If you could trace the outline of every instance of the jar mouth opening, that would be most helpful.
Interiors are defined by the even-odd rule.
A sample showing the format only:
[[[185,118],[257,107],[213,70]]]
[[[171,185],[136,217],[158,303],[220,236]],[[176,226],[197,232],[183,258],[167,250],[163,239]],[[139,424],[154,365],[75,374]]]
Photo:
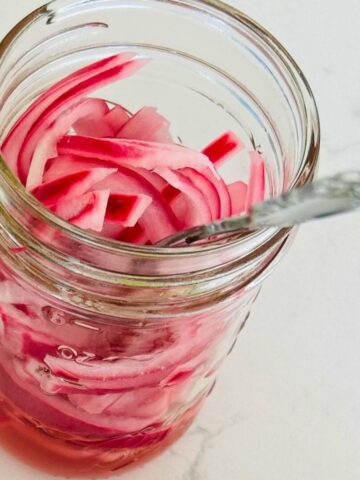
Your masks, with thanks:
[[[164,247],[135,245],[106,238],[91,232],[83,230],[67,222],[54,214],[31,195],[11,171],[0,155],[0,175],[7,186],[29,212],[40,220],[60,231],[73,241],[115,254],[120,253],[137,256],[155,257],[159,259],[177,256],[187,256],[203,254],[214,254],[228,248],[240,248],[250,243],[258,245],[263,245],[279,233],[279,229],[265,229],[260,231],[250,232],[246,235],[233,235],[225,242],[214,240],[201,245],[165,248]],[[292,77],[293,81],[304,106],[304,114],[307,127],[305,133],[305,147],[302,159],[290,187],[292,189],[311,181],[315,173],[320,149],[320,127],[317,106],[311,89],[303,73],[292,57],[279,41],[262,26],[237,9],[217,0],[198,0],[198,4],[211,8],[232,20],[244,24],[257,36],[265,40],[267,44],[288,75]],[[58,0],[54,0],[30,14],[11,30],[0,44],[0,57],[5,53],[7,49],[23,29],[28,27],[40,15],[48,15]],[[74,0],[72,4],[82,3]]]

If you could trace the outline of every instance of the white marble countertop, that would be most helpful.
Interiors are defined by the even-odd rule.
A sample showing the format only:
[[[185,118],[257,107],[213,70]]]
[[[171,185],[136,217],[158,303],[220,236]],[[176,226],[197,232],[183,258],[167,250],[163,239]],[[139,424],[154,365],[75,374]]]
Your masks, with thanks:
[[[359,322],[360,302],[360,215],[352,215],[303,227],[289,254],[266,284],[237,347],[223,368],[216,389],[189,433],[166,453],[139,469],[119,476],[123,480],[215,480],[222,478],[229,480],[354,480],[360,478],[360,326]],[[360,0],[347,0],[340,3],[336,0],[233,0],[234,4],[264,25],[283,42],[302,67],[315,93],[320,111],[323,135],[320,173],[325,175],[360,163],[360,93],[359,30]],[[0,478],[6,480],[49,480],[53,477],[32,470],[0,451]],[[44,3],[40,0],[0,0],[1,29],[4,33],[27,12]]]

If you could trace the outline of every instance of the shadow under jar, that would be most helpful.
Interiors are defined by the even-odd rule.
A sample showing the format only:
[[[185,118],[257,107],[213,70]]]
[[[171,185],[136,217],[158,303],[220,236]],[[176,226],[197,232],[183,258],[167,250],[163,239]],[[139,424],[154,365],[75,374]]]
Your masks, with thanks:
[[[49,212],[26,192],[1,160],[0,167],[0,357],[1,443],[23,460],[56,473],[79,474],[105,474],[163,449],[184,432],[213,388],[218,367],[231,350],[263,282],[287,247],[294,231],[270,229],[206,246],[177,249],[133,246],[101,238],[71,226]],[[151,60],[137,75],[105,89],[100,96],[134,111],[145,105],[156,106],[171,122],[173,135],[187,146],[200,149],[223,131],[232,130],[250,147],[259,145],[266,161],[267,197],[312,180],[316,166],[319,143],[319,128],[316,108],[309,87],[295,63],[273,37],[237,10],[217,2],[206,1],[114,0],[57,0],[29,15],[10,32],[0,45],[0,134],[3,139],[16,119],[44,89],[71,72],[91,62],[122,51],[131,51]],[[237,173],[239,179],[246,179],[247,163],[238,161],[224,176]]]

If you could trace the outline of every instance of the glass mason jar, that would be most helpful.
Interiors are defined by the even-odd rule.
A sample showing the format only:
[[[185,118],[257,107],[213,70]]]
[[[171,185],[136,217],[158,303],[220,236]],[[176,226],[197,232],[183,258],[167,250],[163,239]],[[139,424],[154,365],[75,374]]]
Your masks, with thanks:
[[[59,473],[103,473],[114,470],[166,447],[186,429],[213,388],[218,368],[232,348],[263,282],[286,250],[294,231],[287,229],[269,229],[189,248],[163,249],[119,243],[82,231],[56,217],[27,193],[1,160],[0,179],[0,397],[3,414],[0,437],[3,444],[29,462]],[[312,180],[319,150],[319,126],[315,103],[303,75],[286,51],[269,33],[235,9],[214,0],[56,0],[25,17],[0,44],[0,135],[3,139],[14,121],[45,88],[74,70],[103,57],[122,51],[132,51],[151,60],[139,74],[103,91],[101,97],[124,104],[131,112],[145,105],[155,105],[171,122],[173,135],[185,144],[198,149],[222,132],[231,129],[243,139],[248,148],[260,147],[266,160],[267,197]],[[247,162],[238,157],[225,175],[246,178]]]

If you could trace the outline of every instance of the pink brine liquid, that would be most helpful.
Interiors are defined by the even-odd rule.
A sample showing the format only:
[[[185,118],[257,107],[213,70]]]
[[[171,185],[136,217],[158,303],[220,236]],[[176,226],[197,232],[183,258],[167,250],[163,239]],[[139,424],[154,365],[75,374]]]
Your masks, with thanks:
[[[188,427],[214,384],[214,374],[225,353],[218,344],[236,336],[233,313],[224,311],[215,315],[198,315],[178,323],[170,322],[157,326],[145,321],[139,326],[110,325],[80,321],[46,305],[31,304],[0,303],[1,322],[0,377],[1,412],[0,437],[3,446],[31,465],[57,473],[77,475],[112,472],[124,466],[157,453],[177,439]],[[25,301],[27,294],[9,280],[3,280],[0,285],[8,294]]]
[[[65,440],[59,432],[50,431],[33,420],[27,420],[11,406],[4,403],[0,423],[0,445],[17,459],[37,469],[56,475],[69,475],[80,478],[90,475],[98,477],[107,477],[126,467],[138,466],[158,455],[178,439],[189,427],[201,406],[201,401],[183,414],[178,420],[168,427],[154,439],[143,442],[143,434],[133,435],[134,447],[121,448],[121,447],[112,448],[104,446],[91,446],[77,445],[76,440],[72,441],[70,433]],[[135,446],[137,442],[141,446]],[[124,443],[132,443],[128,441]]]

